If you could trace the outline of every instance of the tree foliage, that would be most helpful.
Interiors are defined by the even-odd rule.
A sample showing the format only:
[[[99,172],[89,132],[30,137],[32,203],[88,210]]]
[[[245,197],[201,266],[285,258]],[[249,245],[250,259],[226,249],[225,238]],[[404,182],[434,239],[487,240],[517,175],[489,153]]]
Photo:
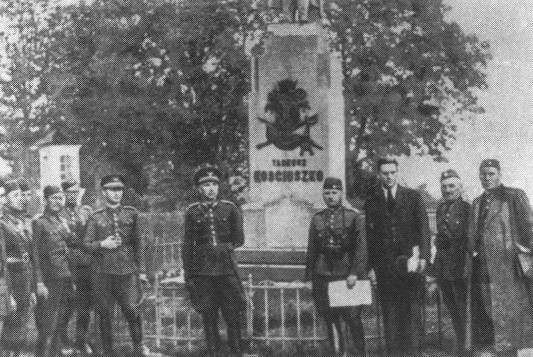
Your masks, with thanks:
[[[82,3],[56,12],[50,10],[49,23],[23,38],[27,43],[38,42],[40,46],[23,53],[13,47],[6,52],[11,66],[10,73],[24,74],[27,81],[38,76],[40,88],[29,101],[28,94],[12,95],[17,87],[15,79],[2,86],[2,101],[11,100],[12,113],[25,112],[11,115],[33,135],[57,126],[81,144],[90,164],[95,167],[105,158],[128,173],[137,190],[161,196],[163,201],[172,202],[180,198],[175,193],[189,186],[192,166],[209,160],[246,176],[247,115],[248,111],[246,98],[249,88],[251,43],[259,43],[267,22],[284,21],[283,16],[265,8],[264,2],[245,0],[97,0],[86,5]],[[350,183],[365,175],[377,156],[384,154],[408,155],[427,154],[442,160],[453,141],[458,120],[482,111],[477,102],[476,91],[487,87],[484,68],[489,57],[487,44],[463,33],[457,24],[444,21],[446,9],[439,0],[326,0],[324,24],[330,29],[332,47],[341,53],[345,83],[349,176]],[[25,19],[11,13],[12,22],[20,25]],[[38,109],[28,109],[29,102],[42,104]],[[39,102],[44,92],[46,100]],[[12,3],[31,3],[23,0]]]

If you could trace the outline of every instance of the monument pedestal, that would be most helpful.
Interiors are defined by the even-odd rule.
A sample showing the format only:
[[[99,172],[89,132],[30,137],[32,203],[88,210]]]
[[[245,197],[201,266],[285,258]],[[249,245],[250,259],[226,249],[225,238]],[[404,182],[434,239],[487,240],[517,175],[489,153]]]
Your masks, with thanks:
[[[249,161],[250,182],[249,201],[243,208],[246,243],[245,250],[269,250],[273,249],[306,251],[309,223],[312,215],[324,206],[321,193],[324,177],[333,176],[345,179],[345,120],[341,65],[339,56],[330,49],[327,30],[318,23],[305,24],[273,24],[268,27],[269,35],[264,42],[262,54],[252,59],[252,88],[249,98],[249,142],[250,146]]]

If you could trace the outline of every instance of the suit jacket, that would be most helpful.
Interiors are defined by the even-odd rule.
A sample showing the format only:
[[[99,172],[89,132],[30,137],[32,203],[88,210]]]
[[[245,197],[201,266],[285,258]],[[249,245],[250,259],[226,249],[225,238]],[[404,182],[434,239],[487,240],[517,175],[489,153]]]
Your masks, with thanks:
[[[441,202],[437,208],[436,214],[437,228],[437,236],[435,242],[437,249],[435,260],[432,268],[432,272],[436,278],[447,280],[459,279],[464,277],[464,273],[465,261],[467,253],[468,233],[468,218],[470,211],[470,204],[460,197],[452,202]]]
[[[144,252],[145,243],[140,230],[138,212],[134,207],[126,206],[120,206],[116,209],[112,209],[108,207],[96,211],[88,220],[84,240],[84,247],[93,254],[92,262],[91,266],[94,272],[118,275],[125,275],[135,273],[146,273],[146,266]],[[105,240],[108,236],[114,236],[118,234],[122,242],[120,246],[114,249],[106,249],[101,247],[101,241]]]
[[[386,198],[380,185],[370,195],[364,204],[369,257],[369,268],[375,269],[379,272],[393,273],[396,268],[397,258],[402,257],[410,257],[412,253],[412,247],[419,246],[420,251],[420,258],[429,261],[430,255],[430,240],[428,218],[424,202],[420,193],[412,189],[398,186],[395,199],[396,203],[392,212],[388,211]]]
[[[315,214],[311,221],[309,233],[305,279],[307,281],[319,276],[345,278],[351,274],[361,277],[366,273],[367,254],[364,219],[361,214],[352,209],[341,206],[334,210],[327,208]]]

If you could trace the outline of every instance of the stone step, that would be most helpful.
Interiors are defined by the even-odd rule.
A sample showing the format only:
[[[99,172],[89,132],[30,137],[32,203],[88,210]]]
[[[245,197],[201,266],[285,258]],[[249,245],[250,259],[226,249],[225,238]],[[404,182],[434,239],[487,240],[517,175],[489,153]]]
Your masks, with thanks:
[[[290,282],[298,280],[303,281],[304,277],[305,265],[291,265],[257,264],[239,264],[239,273],[242,280],[247,280],[250,274],[252,275],[253,282],[256,283],[260,281],[269,280],[279,282]]]
[[[273,265],[304,265],[306,257],[306,249],[250,249],[242,248],[235,251],[237,261],[241,264],[249,264],[260,265],[264,264]]]

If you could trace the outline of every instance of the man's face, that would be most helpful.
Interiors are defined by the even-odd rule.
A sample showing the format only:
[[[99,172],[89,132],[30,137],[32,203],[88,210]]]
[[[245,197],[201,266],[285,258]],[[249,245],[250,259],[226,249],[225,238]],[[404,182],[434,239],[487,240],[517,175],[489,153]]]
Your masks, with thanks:
[[[324,201],[328,207],[336,207],[340,205],[342,198],[342,192],[341,190],[333,189],[326,189],[324,190],[323,191],[323,197]]]
[[[24,198],[21,191],[19,190],[14,190],[9,192],[6,196],[6,205],[7,207],[20,212],[24,210]]]
[[[2,210],[6,203],[7,198],[6,195],[4,187],[0,187],[0,210]]]
[[[47,208],[53,212],[58,212],[62,210],[63,209],[65,200],[64,199],[64,194],[60,192],[48,196],[46,199]]]
[[[451,201],[454,200],[460,196],[462,187],[461,182],[458,178],[454,177],[450,177],[452,178],[447,178],[441,181],[441,191],[443,199],[447,201]]]
[[[21,193],[23,198],[23,209],[27,209],[31,201],[32,197],[32,191],[30,190],[26,191],[22,191]]]
[[[115,205],[120,204],[123,194],[123,188],[108,188],[104,189],[104,196],[108,204]]]
[[[215,200],[218,196],[219,188],[219,184],[216,182],[210,181],[200,184],[198,187],[199,192],[201,193],[204,199],[211,200]]]
[[[69,206],[73,206],[77,204],[77,203],[79,192],[78,190],[68,190],[66,191],[65,192],[65,204]]]
[[[501,183],[501,174],[500,170],[494,167],[484,167],[480,169],[479,177],[483,188],[487,190],[499,187]]]
[[[397,175],[398,169],[396,164],[392,163],[386,163],[388,164],[384,164],[379,168],[378,177],[383,186],[391,188],[395,186],[397,182]]]

